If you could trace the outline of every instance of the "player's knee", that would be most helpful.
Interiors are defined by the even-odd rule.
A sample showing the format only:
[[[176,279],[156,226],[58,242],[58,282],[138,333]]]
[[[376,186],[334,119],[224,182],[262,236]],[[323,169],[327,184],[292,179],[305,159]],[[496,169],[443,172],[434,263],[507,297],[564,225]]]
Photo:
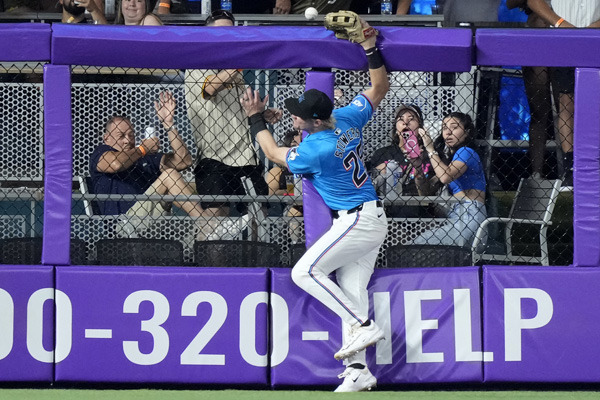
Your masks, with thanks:
[[[297,263],[292,269],[291,276],[294,283],[298,286],[302,288],[305,286],[306,282],[310,277],[308,272],[308,268],[300,263]]]

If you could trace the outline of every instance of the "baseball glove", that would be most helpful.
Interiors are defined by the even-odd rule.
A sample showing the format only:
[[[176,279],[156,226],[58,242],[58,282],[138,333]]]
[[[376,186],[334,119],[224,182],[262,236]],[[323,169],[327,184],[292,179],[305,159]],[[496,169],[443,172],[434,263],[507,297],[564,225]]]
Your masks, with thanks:
[[[361,43],[368,38],[378,34],[378,31],[372,27],[370,27],[363,29],[359,16],[355,12],[342,10],[340,11],[326,14],[325,19],[325,28],[333,31],[338,39],[342,39],[357,43]]]

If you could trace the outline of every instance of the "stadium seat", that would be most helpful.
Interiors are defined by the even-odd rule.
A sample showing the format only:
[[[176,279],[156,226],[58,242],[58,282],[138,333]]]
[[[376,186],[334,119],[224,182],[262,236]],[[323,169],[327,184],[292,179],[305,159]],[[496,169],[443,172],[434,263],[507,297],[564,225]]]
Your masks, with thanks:
[[[196,241],[194,244],[194,265],[205,267],[283,267],[280,258],[280,246],[276,243],[269,243],[253,241],[233,240],[211,240],[209,241]]]
[[[528,263],[538,265],[549,265],[549,256],[547,234],[548,227],[552,224],[551,218],[562,184],[561,180],[552,180],[527,178],[521,180],[511,206],[508,217],[490,217],[483,221],[476,234],[472,247],[472,253],[473,262],[477,264],[481,261],[509,263]],[[514,253],[512,243],[514,225],[531,225],[537,227],[540,251],[538,255],[519,255]],[[484,243],[485,233],[491,223],[504,224],[504,244],[499,248],[492,243]]]
[[[96,201],[90,200],[84,197],[83,201],[84,207],[85,212],[87,216],[91,217],[95,215],[100,215],[99,207]],[[91,178],[88,176],[83,176],[79,175],[77,177],[81,194],[86,196],[94,193],[90,191],[91,183]]]
[[[183,244],[177,240],[134,238],[117,238],[115,239],[101,239],[96,242],[96,263],[99,265],[116,265],[139,266],[184,266],[183,248]]]
[[[5,264],[24,264],[33,265],[41,263],[42,247],[42,237],[29,237],[27,238],[13,238],[0,240],[0,263]]]
[[[445,267],[468,266],[472,265],[471,260],[471,249],[458,246],[430,245],[421,245],[411,244],[409,245],[396,245],[388,247],[385,251],[386,261],[387,267],[391,268],[396,267]]]
[[[27,238],[13,238],[0,240],[0,264],[25,265],[34,265],[41,264],[43,241],[42,237],[29,237]],[[71,239],[70,246],[71,265],[85,265],[88,263],[86,242],[78,239]]]
[[[304,254],[306,251],[306,244],[304,243],[297,243],[290,246],[290,267],[293,267],[300,259]]]
[[[88,254],[87,245],[85,241],[80,239],[74,238],[70,238],[70,265],[88,265]]]

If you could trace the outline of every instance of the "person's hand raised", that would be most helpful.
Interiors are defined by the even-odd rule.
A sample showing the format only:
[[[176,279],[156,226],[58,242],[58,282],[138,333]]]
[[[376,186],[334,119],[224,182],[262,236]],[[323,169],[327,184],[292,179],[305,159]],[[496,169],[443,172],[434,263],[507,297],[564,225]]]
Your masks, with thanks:
[[[248,87],[241,97],[240,102],[245,113],[249,117],[258,113],[263,113],[265,109],[266,105],[268,101],[268,93],[262,101],[258,90],[253,90]]]
[[[157,114],[161,122],[169,124],[173,123],[176,104],[174,97],[170,91],[164,91],[159,94],[159,99],[154,102],[154,106]]]

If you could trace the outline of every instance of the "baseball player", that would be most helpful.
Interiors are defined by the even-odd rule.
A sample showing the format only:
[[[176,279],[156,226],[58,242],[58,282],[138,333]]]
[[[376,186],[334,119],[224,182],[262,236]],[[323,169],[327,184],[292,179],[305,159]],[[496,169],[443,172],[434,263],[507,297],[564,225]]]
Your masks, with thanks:
[[[309,135],[295,148],[279,147],[266,127],[262,114],[269,98],[261,100],[258,91],[247,90],[240,100],[249,120],[251,130],[268,158],[276,163],[287,166],[292,173],[301,174],[312,183],[327,205],[331,208],[334,220],[331,227],[304,255],[292,269],[292,278],[295,283],[338,315],[344,322],[344,344],[334,357],[339,360],[347,359],[347,368],[339,377],[345,380],[335,391],[346,392],[369,390],[378,383],[367,367],[364,349],[384,338],[383,332],[368,316],[368,285],[380,247],[387,233],[387,222],[385,214],[362,160],[362,129],[372,116],[374,111],[389,89],[389,83],[385,66],[376,45],[376,31],[354,13],[358,29],[366,35],[359,42],[366,52],[372,86],[359,95],[347,106],[333,110],[333,104],[326,94],[315,89],[308,90],[298,98],[286,98],[285,105],[292,116],[294,128],[306,131]],[[332,271],[336,272],[337,284],[327,277]]]

